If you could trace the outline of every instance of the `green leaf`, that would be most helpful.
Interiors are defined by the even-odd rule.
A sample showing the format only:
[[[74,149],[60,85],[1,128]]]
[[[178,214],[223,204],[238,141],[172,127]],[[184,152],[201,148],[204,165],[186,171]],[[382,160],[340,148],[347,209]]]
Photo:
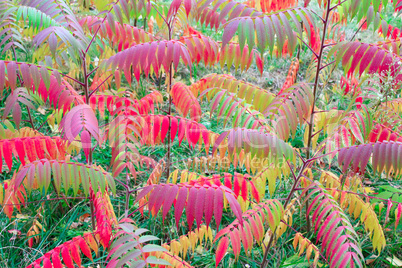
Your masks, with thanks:
[[[146,260],[146,261],[148,264],[163,265],[172,266],[172,264],[167,261],[163,259],[158,258],[154,256],[149,256]]]
[[[140,242],[138,243],[144,243],[149,241],[160,240],[158,237],[151,235],[144,235],[146,236],[141,236],[138,241]]]
[[[167,249],[163,247],[158,245],[148,244],[146,245],[142,248],[143,253],[144,252],[152,252],[159,251],[166,252],[167,250]]]

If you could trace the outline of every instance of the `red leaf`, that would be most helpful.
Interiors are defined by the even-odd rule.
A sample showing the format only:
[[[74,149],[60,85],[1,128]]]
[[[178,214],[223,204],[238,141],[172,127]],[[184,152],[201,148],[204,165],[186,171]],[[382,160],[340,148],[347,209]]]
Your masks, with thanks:
[[[15,103],[14,107],[13,108],[13,118],[18,129],[20,127],[21,117],[22,113],[21,108],[19,104],[20,103]]]
[[[3,159],[1,150],[1,146],[0,148],[0,173],[2,173]]]
[[[231,179],[231,174],[225,173],[224,178],[224,184],[227,188],[232,189],[232,183],[230,177]],[[235,191],[236,193],[236,190]]]
[[[173,203],[173,202],[176,198],[177,194],[179,190],[179,188],[177,185],[173,185],[169,190],[167,193],[167,196],[165,200],[162,212],[162,216],[163,220],[164,220]]]
[[[238,28],[240,21],[239,19],[234,19],[233,21],[229,22],[229,24],[225,27],[224,32],[222,38],[222,50],[225,46],[225,45],[229,43],[233,36],[236,32]]]
[[[186,12],[187,17],[188,16],[191,10],[192,6],[192,0],[184,0],[184,4]]]
[[[78,266],[79,268],[81,265],[81,259],[79,250],[78,246],[74,243],[70,243],[69,246],[70,251],[73,259],[74,261]]]
[[[396,211],[395,216],[396,214],[395,219],[396,217],[395,223],[395,227],[396,229],[398,225],[402,214],[402,204],[400,203],[399,203],[397,208]]]
[[[204,210],[204,206],[206,194],[206,190],[203,186],[202,188],[199,188],[195,205],[195,218],[197,226],[198,227],[200,227],[201,222]]]
[[[399,138],[398,137],[396,133],[391,133],[391,135],[389,137],[389,141],[395,141]]]
[[[65,264],[68,268],[74,268],[73,260],[72,259],[70,255],[70,253],[67,247],[66,246],[62,246],[61,250],[61,254],[63,258],[63,260]]]
[[[260,194],[255,185],[253,181],[250,181],[251,192],[253,196],[257,203],[261,202],[260,201]]]
[[[190,122],[187,126],[186,135],[187,133],[187,139],[191,146],[194,148],[197,143],[198,143],[200,136],[200,131],[197,124],[193,122]]]
[[[205,129],[200,131],[203,131],[201,132],[205,147],[206,152],[207,156],[209,154],[210,140],[209,134],[208,130]]]
[[[3,61],[0,61],[0,94],[4,93],[3,92],[5,81],[5,76],[6,78],[5,71],[5,65]]]
[[[25,151],[24,146],[22,141],[18,138],[17,140],[16,138],[15,144],[15,148],[18,154],[20,161],[23,167],[24,165],[25,167]]]
[[[229,237],[230,235],[230,240],[233,248],[233,252],[235,256],[236,260],[237,259],[240,253],[241,249],[241,243],[240,239],[239,230],[236,228],[234,228],[233,231],[230,232]]]
[[[9,141],[5,140],[4,140],[2,148],[2,151],[4,159],[10,171],[11,171],[12,167],[12,161],[13,163],[12,156],[12,145]]]
[[[204,209],[206,226],[208,227],[213,215],[213,208],[215,189],[211,187],[206,191]]]
[[[197,122],[200,120],[201,116],[201,108],[199,103],[192,92],[189,87],[180,82],[175,84],[174,84],[171,90],[171,95],[174,103],[180,113],[185,117],[189,114],[190,114],[191,119]]]
[[[159,116],[155,116],[154,118],[153,116],[154,121],[153,126],[153,135],[152,144],[155,144],[158,136],[159,134],[161,124]]]
[[[241,182],[242,180],[243,182],[243,178],[240,176],[238,175],[241,175],[236,173],[234,177],[233,190],[236,197],[239,195],[241,186]],[[241,181],[240,180],[241,178]]]
[[[179,145],[180,146],[183,139],[186,133],[186,120],[182,119],[181,119],[178,126],[178,133],[179,131],[178,135]]]
[[[177,197],[175,205],[175,216],[177,228],[177,231],[179,228],[179,223],[181,216],[182,215],[186,200],[187,200],[188,189],[186,187],[182,187],[179,191],[178,197]]]
[[[170,117],[171,122],[170,131],[171,141],[173,142],[174,139],[177,133],[178,127],[178,122],[177,118],[173,117]]]
[[[170,186],[166,184],[166,185],[162,186],[160,191],[158,197],[157,195],[156,201],[154,206],[154,210],[155,214],[158,213],[159,210],[162,205],[167,197],[166,193],[170,187]]]
[[[161,126],[161,139],[162,143],[163,143],[167,133],[169,129],[169,124],[170,122],[169,117],[163,117],[162,123]]]
[[[392,200],[388,200],[387,205],[387,209],[386,214],[385,223],[389,221],[388,220],[391,207],[392,208],[393,205],[391,201]]]
[[[92,260],[92,256],[91,251],[88,245],[85,241],[80,235],[78,238],[77,236],[76,242],[80,248],[83,254],[87,257]]]
[[[51,159],[55,159],[57,156],[57,151],[51,138],[49,137],[45,137],[44,140],[45,140],[46,148],[49,154],[49,156]]]
[[[187,222],[191,231],[193,223],[194,222],[195,214],[196,210],[195,212],[197,198],[198,192],[196,187],[191,187],[189,193],[187,203],[186,214],[187,218]],[[201,218],[202,216],[202,212],[204,211],[201,211]],[[198,213],[200,212],[199,210]]]
[[[153,190],[156,185],[150,185],[144,188],[143,189],[138,195],[135,202],[137,202],[144,197],[152,190]]]
[[[229,238],[225,236],[220,241],[217,247],[216,254],[216,266],[217,268],[219,264],[221,260],[222,260],[226,253],[229,245]]]
[[[38,158],[41,159],[45,158],[44,153],[43,144],[42,139],[38,138],[37,137],[34,141],[36,151],[37,155]]]
[[[160,202],[160,200],[163,196],[164,194],[163,190],[165,186],[166,185],[156,185],[154,190],[150,195],[148,203],[149,210],[152,211],[153,211],[153,208],[156,202]],[[157,212],[156,210],[155,213]]]
[[[223,194],[221,189],[219,188],[215,190],[214,203],[214,213],[217,230],[219,230],[219,226],[221,221],[223,208]]]
[[[369,137],[369,142],[376,142],[379,134],[381,130],[381,125],[377,124],[373,129],[370,134]]]
[[[26,148],[30,148],[27,151],[27,155],[30,163],[31,162],[32,162],[36,160],[36,155],[34,143],[32,139],[26,139],[25,142]],[[0,168],[1,170],[1,166]]]
[[[243,177],[242,186],[242,194],[241,194],[244,201],[246,201],[248,198],[248,184],[246,179],[244,178]]]
[[[261,76],[263,73],[264,63],[262,59],[259,55],[255,54],[255,58],[257,67],[260,72]]]
[[[16,63],[14,62],[9,62],[7,65],[8,83],[12,90],[14,90],[16,87],[16,69],[18,68]]]
[[[388,139],[390,133],[388,129],[384,129],[381,133],[378,139],[379,142],[381,142],[385,140],[389,140]]]
[[[243,223],[242,212],[241,208],[239,204],[235,198],[232,194],[225,191],[225,196],[228,201],[229,204],[234,214],[239,221],[239,222],[242,226]]]
[[[52,263],[51,263],[49,258],[45,256],[43,260],[43,268],[53,268]]]

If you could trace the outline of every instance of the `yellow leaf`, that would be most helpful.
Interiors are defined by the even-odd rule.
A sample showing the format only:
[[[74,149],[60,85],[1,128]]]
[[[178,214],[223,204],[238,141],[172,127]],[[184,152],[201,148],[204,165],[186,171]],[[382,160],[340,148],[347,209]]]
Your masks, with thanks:
[[[310,244],[307,249],[306,252],[306,257],[308,261],[310,259],[313,248],[314,247]]]
[[[393,265],[398,267],[402,267],[402,260],[398,259],[397,257],[393,256],[392,258],[390,257],[385,258],[392,264],[390,265]]]
[[[295,249],[296,249],[300,235],[300,233],[296,233],[293,243],[294,250]]]

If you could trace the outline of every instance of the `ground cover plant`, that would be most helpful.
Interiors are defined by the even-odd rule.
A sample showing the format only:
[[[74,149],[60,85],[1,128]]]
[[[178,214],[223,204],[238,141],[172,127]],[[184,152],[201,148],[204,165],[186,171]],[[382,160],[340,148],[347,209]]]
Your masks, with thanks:
[[[402,187],[400,181],[402,170],[402,106],[401,1],[375,0],[250,0],[243,2],[224,0],[178,0],[168,1],[122,0],[8,0],[0,2],[0,228],[0,267],[338,267],[402,267]]]

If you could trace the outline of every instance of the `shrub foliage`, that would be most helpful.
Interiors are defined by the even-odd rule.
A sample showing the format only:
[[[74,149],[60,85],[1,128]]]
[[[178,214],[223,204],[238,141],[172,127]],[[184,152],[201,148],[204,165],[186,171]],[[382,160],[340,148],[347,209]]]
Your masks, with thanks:
[[[138,0],[14,0],[0,2],[0,170],[1,174],[0,201],[4,222],[0,253],[6,267],[75,267],[100,265],[107,267],[198,267],[247,265],[261,268],[292,264],[319,267],[362,267],[366,265],[384,266],[400,262],[402,196],[398,180],[402,172],[401,99],[402,77],[401,31],[394,22],[400,22],[402,1],[332,0],[251,0],[243,2],[228,0],[175,0],[166,2]],[[273,72],[285,72],[279,83],[272,86],[259,82]],[[286,62],[286,67],[278,70],[277,62]]]

